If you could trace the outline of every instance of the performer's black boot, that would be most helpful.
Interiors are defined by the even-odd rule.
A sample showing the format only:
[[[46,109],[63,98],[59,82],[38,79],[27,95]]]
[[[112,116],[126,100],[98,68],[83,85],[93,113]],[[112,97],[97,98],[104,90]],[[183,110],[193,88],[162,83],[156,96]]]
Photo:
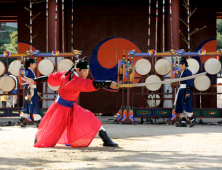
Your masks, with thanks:
[[[37,129],[41,121],[41,119],[37,121]]]
[[[25,127],[27,126],[23,124],[23,122],[25,119],[25,117],[21,117],[16,123],[15,125],[18,126]]]
[[[103,146],[109,146],[114,147],[118,147],[118,144],[113,142],[108,136],[106,132],[107,131],[100,130],[99,133],[100,138],[102,139],[104,143],[103,142]]]
[[[191,123],[189,127],[192,127],[196,125],[196,120],[193,116],[189,119],[191,119]]]
[[[35,145],[37,143],[37,139],[35,134],[35,138],[34,143]]]
[[[176,127],[187,127],[186,120],[187,119],[183,117],[181,122],[178,124],[176,124]]]

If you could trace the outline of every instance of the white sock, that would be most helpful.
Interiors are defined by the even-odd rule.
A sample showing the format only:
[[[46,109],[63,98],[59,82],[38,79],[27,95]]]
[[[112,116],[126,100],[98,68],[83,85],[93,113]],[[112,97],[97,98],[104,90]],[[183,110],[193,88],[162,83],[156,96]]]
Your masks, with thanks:
[[[29,114],[21,112],[23,113],[19,116],[21,117],[28,118]]]
[[[37,121],[41,119],[42,117],[38,114],[33,114],[34,120]]]
[[[105,130],[102,125],[99,130],[100,131],[101,130],[105,131]]]

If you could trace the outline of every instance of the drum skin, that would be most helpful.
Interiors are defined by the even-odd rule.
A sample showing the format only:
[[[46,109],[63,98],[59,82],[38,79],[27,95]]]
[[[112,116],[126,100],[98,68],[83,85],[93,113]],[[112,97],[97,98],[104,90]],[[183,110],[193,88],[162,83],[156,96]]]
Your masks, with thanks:
[[[170,73],[171,69],[171,65],[169,61],[166,59],[159,59],[155,64],[155,70],[158,75],[164,76]]]
[[[151,107],[155,107],[159,106],[161,101],[157,99],[152,99],[155,98],[160,98],[160,96],[158,94],[154,95],[156,94],[152,94],[148,95],[147,99],[148,97],[147,104]]]
[[[208,90],[211,84],[210,78],[207,76],[206,75],[199,77],[195,78],[194,83],[196,89],[200,91],[204,91]]]
[[[193,75],[198,73],[198,72],[200,68],[199,62],[195,59],[191,58],[190,58],[188,59],[187,60],[189,68],[188,66],[188,68],[193,74]]]
[[[58,65],[58,71],[67,71],[73,66],[73,62],[69,59],[64,59],[60,61]]]
[[[16,83],[14,79],[15,78],[13,78],[9,76],[5,76],[1,78],[0,81],[0,89],[5,92],[9,92],[13,91],[16,87]]]
[[[54,70],[55,67],[53,62],[49,59],[44,59],[40,61],[38,65],[38,69],[41,74],[46,76],[47,75],[51,74]]]
[[[159,77],[156,75],[151,75],[147,77],[145,83],[153,82],[160,81],[161,81],[160,77]],[[151,91],[156,91],[160,89],[161,88],[161,84],[156,84],[154,85],[150,85],[146,86],[147,89]]]
[[[145,75],[149,73],[151,70],[151,64],[149,60],[145,59],[141,59],[137,61],[135,65],[135,69],[137,73],[141,75]]]
[[[58,91],[59,87],[60,86],[52,86],[48,83],[47,82],[48,88],[52,91]]]
[[[219,60],[218,62],[218,60],[214,58],[211,58],[207,60],[204,65],[204,68],[207,73],[211,75],[214,75],[220,72],[221,70],[221,64]]]
[[[4,75],[6,71],[6,69],[4,63],[0,61],[0,76]]]
[[[15,76],[19,76],[20,72],[21,65],[21,61],[19,60],[14,60],[14,61],[10,63],[8,71],[13,75]]]

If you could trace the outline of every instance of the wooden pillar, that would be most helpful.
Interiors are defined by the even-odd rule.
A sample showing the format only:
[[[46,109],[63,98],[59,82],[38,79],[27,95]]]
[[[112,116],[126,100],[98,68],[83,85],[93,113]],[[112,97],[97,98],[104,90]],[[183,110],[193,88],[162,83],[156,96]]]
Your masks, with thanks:
[[[179,0],[172,0],[172,28],[173,44],[173,49],[180,49],[180,32],[179,34],[180,26],[180,9]],[[166,51],[170,50],[171,48],[171,31],[170,14],[170,7],[168,3],[167,18],[167,36],[166,40],[167,42],[166,47]]]
[[[57,19],[57,31],[56,40],[57,44],[56,49],[55,48],[55,20],[56,6],[56,2],[51,0],[49,0],[48,9],[48,20],[49,24],[48,27],[49,31],[48,40],[49,44],[47,45],[49,45],[48,49],[49,47],[49,52],[52,52],[53,50],[59,50],[61,53],[60,44],[60,16],[59,14],[60,10],[59,5],[60,7],[60,3],[58,1],[57,14],[58,12]]]

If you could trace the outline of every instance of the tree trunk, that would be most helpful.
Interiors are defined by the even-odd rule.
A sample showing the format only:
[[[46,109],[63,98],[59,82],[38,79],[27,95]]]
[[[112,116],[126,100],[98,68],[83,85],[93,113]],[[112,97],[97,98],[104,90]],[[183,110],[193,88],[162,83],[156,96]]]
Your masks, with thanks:
[[[6,23],[4,23],[4,32],[6,29]]]

